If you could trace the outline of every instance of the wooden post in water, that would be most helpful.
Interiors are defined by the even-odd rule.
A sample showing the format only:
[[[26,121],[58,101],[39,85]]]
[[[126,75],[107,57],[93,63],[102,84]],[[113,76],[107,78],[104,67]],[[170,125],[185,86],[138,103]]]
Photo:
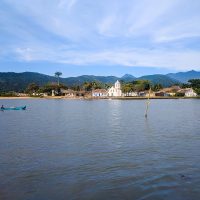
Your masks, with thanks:
[[[151,88],[150,86],[148,97],[146,104],[145,118],[147,118],[148,111],[150,102],[150,98]]]

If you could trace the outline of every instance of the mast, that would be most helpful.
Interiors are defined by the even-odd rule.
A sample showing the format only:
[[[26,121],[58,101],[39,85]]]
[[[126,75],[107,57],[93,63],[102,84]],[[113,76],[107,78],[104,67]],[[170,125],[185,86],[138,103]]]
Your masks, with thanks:
[[[146,104],[145,118],[147,118],[148,110],[149,109],[150,99],[151,88],[150,86],[149,91],[148,98]]]

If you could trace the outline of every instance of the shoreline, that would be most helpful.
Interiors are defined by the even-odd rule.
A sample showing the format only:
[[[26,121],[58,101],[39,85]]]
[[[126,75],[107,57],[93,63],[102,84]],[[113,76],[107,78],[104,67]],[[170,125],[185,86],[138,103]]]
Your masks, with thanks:
[[[73,100],[144,100],[149,98],[147,97],[101,97],[71,97],[59,96],[55,96],[53,97],[0,97],[0,100],[13,100],[18,99],[22,100],[31,99],[56,99]],[[148,99],[200,99],[200,97],[151,97]]]

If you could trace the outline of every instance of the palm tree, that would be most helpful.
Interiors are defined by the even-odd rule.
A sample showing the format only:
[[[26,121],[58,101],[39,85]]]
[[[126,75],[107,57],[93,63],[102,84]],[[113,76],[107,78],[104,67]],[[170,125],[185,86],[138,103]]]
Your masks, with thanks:
[[[60,84],[59,81],[59,79],[62,74],[62,72],[55,72],[55,77],[57,77],[58,81],[58,86]]]

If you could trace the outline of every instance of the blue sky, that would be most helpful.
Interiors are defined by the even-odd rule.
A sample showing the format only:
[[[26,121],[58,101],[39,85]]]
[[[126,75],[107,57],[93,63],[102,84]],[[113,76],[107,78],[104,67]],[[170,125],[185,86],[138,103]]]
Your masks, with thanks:
[[[74,76],[83,74],[106,75],[115,75],[120,76],[126,73],[130,73],[136,76],[146,74],[176,72],[177,71],[200,70],[200,0],[194,0],[105,0],[9,0],[0,0],[0,71],[13,71],[17,72],[28,71],[34,71],[48,74],[52,74],[58,70],[63,72],[63,76]]]

